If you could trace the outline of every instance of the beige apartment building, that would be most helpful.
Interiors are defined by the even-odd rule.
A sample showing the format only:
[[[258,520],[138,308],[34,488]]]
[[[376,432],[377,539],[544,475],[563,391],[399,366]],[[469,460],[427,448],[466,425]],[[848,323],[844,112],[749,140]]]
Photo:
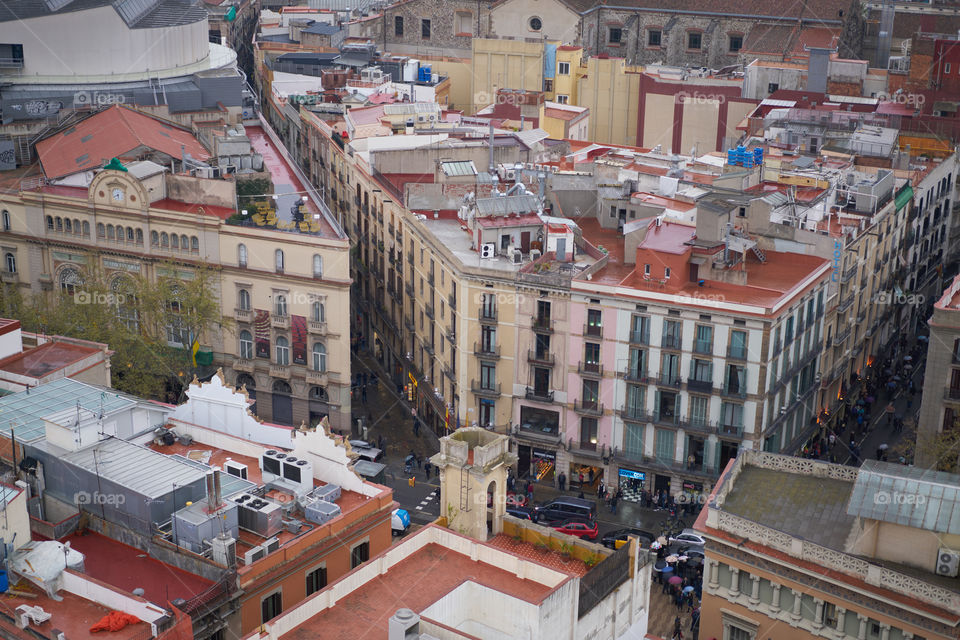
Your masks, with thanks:
[[[85,274],[104,274],[117,294],[124,292],[132,277],[192,279],[202,265],[214,270],[217,284],[211,294],[219,299],[224,322],[198,340],[212,367],[222,366],[229,382],[245,386],[261,418],[285,425],[314,424],[326,414],[335,428],[348,428],[350,420],[349,290],[349,248],[332,219],[318,213],[312,222],[301,228],[282,224],[271,227],[237,221],[233,182],[170,175],[166,169],[149,161],[128,164],[127,171],[100,170],[87,187],[40,185],[29,189],[11,189],[0,195],[3,221],[4,282],[27,292],[58,292],[71,294],[82,291]],[[170,326],[167,333],[170,346],[189,348],[189,338]],[[136,312],[117,304],[117,313],[137,324]],[[165,265],[175,264],[175,274]]]

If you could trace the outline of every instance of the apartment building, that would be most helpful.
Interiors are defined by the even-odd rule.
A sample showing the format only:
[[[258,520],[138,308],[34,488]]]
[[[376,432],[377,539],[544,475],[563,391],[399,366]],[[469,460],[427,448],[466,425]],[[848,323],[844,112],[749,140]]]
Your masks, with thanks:
[[[948,639],[956,637],[960,620],[960,591],[957,586],[958,530],[952,525],[955,503],[941,494],[941,487],[960,483],[960,476],[871,460],[856,468],[754,451],[744,451],[728,466],[695,525],[707,538],[700,636],[732,640],[820,638],[890,640]],[[904,517],[904,504],[914,506]]]
[[[122,169],[96,169],[96,161],[77,175],[61,176],[62,158],[75,151],[84,160],[116,156],[114,141],[126,137],[107,133],[117,117],[135,117],[138,134],[157,141],[177,137],[196,155],[205,149],[189,132],[126,109],[94,114],[95,126],[81,151],[62,139],[52,153],[43,152],[44,169],[59,179],[59,185],[44,177],[35,178],[1,195],[6,283],[25,292],[72,294],[83,291],[84,277],[103,276],[116,294],[130,293],[135,277],[192,279],[201,265],[214,270],[214,291],[225,322],[199,338],[201,360],[211,373],[222,365],[230,381],[246,387],[260,417],[282,424],[316,424],[325,415],[338,430],[350,427],[349,293],[350,289],[349,242],[302,172],[292,164],[265,122],[245,127],[245,136],[270,159],[265,167],[275,183],[274,209],[266,214],[238,209],[234,182],[170,173],[167,168],[125,149],[122,157],[134,160]],[[166,335],[169,346],[190,348],[192,339],[172,325]],[[117,312],[135,326],[139,323],[135,310],[117,303]]]
[[[933,314],[926,320],[929,327],[927,359],[923,382],[923,393],[918,422],[916,464],[928,467],[943,464],[956,464],[957,455],[948,446],[938,445],[939,438],[957,428],[960,415],[960,305],[960,276],[956,276],[933,306]]]

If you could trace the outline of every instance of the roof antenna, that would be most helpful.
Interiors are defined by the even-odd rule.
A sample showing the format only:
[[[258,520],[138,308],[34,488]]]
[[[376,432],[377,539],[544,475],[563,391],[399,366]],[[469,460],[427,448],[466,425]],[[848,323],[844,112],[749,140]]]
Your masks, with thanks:
[[[492,118],[489,124],[489,166],[488,170],[491,175],[495,174],[494,155],[494,126]]]

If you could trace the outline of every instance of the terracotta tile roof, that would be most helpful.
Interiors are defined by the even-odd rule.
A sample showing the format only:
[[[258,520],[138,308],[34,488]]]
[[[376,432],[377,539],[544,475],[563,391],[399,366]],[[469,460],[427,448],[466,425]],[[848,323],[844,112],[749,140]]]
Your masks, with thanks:
[[[53,179],[100,167],[114,157],[122,158],[142,148],[147,148],[179,159],[183,150],[197,160],[204,160],[210,157],[209,152],[190,132],[127,107],[116,105],[91,116],[74,126],[37,143],[36,149],[46,177]]]
[[[585,576],[589,569],[583,561],[567,557],[556,551],[537,548],[531,543],[518,540],[501,533],[488,540],[487,545],[507,551],[522,558],[533,561],[540,565],[579,577]]]
[[[0,361],[0,370],[14,374],[26,376],[39,379],[100,352],[98,348],[57,341],[51,341],[34,348],[7,357]]]

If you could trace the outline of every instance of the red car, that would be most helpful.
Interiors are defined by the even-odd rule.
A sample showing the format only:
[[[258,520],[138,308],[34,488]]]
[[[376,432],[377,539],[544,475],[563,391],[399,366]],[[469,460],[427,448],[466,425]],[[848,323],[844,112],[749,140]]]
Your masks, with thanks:
[[[593,540],[597,538],[598,534],[598,527],[597,523],[593,521],[575,520],[567,520],[550,526],[559,532],[585,539]]]

